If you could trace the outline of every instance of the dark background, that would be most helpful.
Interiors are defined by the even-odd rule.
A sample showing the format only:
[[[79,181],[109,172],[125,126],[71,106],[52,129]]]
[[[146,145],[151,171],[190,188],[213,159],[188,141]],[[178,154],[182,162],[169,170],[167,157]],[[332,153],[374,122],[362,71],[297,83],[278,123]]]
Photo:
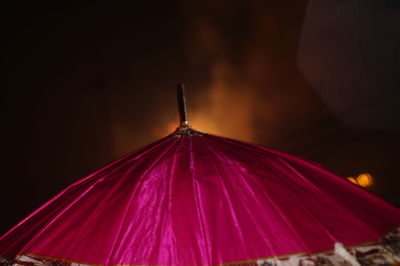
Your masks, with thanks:
[[[145,145],[171,132],[178,125],[174,86],[179,82],[186,83],[190,122],[196,129],[263,145],[309,158],[345,177],[367,172],[374,177],[374,184],[367,189],[400,207],[398,163],[399,137],[399,37],[399,1],[326,0],[273,1],[253,0],[183,1],[132,1],[128,4],[115,3],[68,3],[58,2],[48,5],[32,2],[2,8],[2,52],[1,69],[2,159],[0,192],[1,234],[66,186],[126,153]]]

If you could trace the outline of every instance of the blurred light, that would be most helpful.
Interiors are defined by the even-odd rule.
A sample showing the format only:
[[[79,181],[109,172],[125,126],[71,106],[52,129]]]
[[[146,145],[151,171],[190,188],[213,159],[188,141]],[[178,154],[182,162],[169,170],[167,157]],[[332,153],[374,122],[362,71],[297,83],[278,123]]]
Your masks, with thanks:
[[[368,187],[372,185],[374,181],[372,175],[368,173],[362,173],[354,177],[347,177],[347,181],[348,180],[353,183],[360,186],[364,187]]]
[[[171,121],[167,123],[162,126],[158,126],[154,127],[151,131],[153,137],[155,138],[159,138],[167,136],[175,131],[176,129],[179,125],[178,120],[177,120],[173,122]]]
[[[362,173],[357,176],[357,181],[360,186],[364,187],[368,187],[372,185],[373,183],[373,177],[368,173]]]
[[[348,180],[353,183],[358,185],[357,182],[357,180],[353,177],[347,177],[347,181]]]

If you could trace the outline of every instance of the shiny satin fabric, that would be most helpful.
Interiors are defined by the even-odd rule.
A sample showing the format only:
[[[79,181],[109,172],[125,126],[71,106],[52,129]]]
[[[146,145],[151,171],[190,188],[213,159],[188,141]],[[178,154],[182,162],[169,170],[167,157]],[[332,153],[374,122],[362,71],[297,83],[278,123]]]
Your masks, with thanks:
[[[377,197],[324,169],[315,163],[287,154],[262,147],[211,135],[196,136],[168,137],[141,150],[128,155],[71,185],[14,227],[0,239],[0,256],[12,257],[18,254],[31,254],[89,264],[116,265],[212,265],[296,253],[310,254],[332,249],[337,241],[348,246],[375,240],[400,224],[400,211]]]

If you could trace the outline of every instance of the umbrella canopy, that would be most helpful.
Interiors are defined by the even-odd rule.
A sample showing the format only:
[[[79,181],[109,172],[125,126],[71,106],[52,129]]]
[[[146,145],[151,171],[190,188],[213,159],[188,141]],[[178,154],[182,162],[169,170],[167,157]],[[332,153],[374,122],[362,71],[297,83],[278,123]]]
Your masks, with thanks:
[[[0,239],[0,257],[4,264],[22,264],[31,263],[39,265],[59,264],[120,265],[216,265],[222,264],[255,265],[346,265],[355,265],[379,261],[390,263],[400,262],[400,240],[399,235],[400,211],[384,201],[316,164],[298,157],[259,146],[195,131],[185,123],[171,135],[138,151],[132,153],[74,183],[19,223]]]

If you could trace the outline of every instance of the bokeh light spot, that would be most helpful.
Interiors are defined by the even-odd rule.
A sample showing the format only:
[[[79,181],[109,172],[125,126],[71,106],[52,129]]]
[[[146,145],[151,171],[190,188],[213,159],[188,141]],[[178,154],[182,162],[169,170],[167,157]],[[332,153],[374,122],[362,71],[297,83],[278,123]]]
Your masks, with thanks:
[[[356,184],[357,184],[357,180],[353,177],[347,177],[347,181],[348,180],[353,183]]]
[[[371,174],[367,173],[362,173],[354,177],[347,177],[347,181],[348,180],[353,183],[360,186],[365,187],[369,187],[373,184],[374,180]]]
[[[360,186],[364,187],[368,187],[372,185],[373,183],[373,177],[368,173],[362,173],[357,176],[357,181]]]

